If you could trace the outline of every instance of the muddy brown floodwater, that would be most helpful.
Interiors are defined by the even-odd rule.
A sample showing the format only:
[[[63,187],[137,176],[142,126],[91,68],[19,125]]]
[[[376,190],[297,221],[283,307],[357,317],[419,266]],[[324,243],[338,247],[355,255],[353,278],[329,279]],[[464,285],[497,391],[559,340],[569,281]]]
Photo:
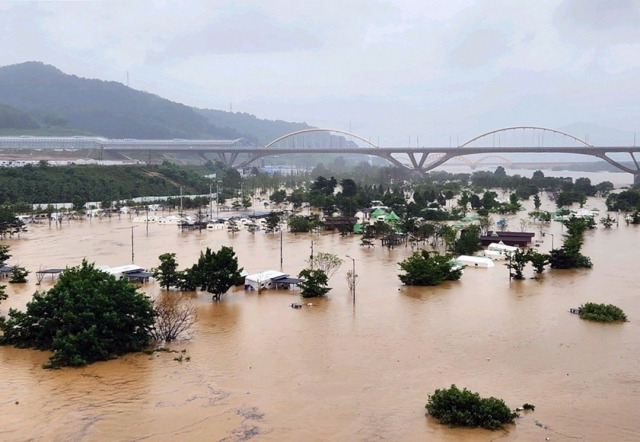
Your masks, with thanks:
[[[583,252],[593,260],[593,270],[547,271],[537,280],[529,267],[525,281],[509,281],[508,271],[501,263],[490,269],[468,267],[461,280],[436,287],[404,287],[399,280],[397,263],[411,254],[411,247],[361,249],[358,236],[285,234],[283,240],[283,271],[295,276],[304,266],[313,240],[315,251],[331,252],[346,260],[330,283],[331,293],[298,310],[289,306],[300,300],[298,291],[245,292],[234,288],[219,302],[212,302],[209,294],[191,294],[199,315],[190,340],[170,347],[191,357],[189,361],[175,362],[176,353],[136,354],[82,368],[48,371],[41,368],[49,353],[0,346],[0,439],[12,441],[123,440],[323,441],[504,440],[583,440],[640,441],[640,295],[638,288],[640,230],[622,223],[619,227],[586,232]],[[131,263],[131,234],[133,226],[135,263],[150,268],[158,264],[158,255],[175,251],[182,269],[193,264],[204,247],[233,246],[241,265],[251,273],[280,268],[280,236],[242,231],[232,236],[225,231],[181,232],[174,226],[150,225],[148,230],[124,218],[65,222],[61,227],[34,224],[22,238],[9,240],[13,257],[10,262],[31,270],[78,265],[83,257],[99,265],[121,265]],[[513,408],[528,402],[537,406],[504,431],[449,429],[424,414],[428,394],[452,384],[503,399]],[[612,303],[626,310],[630,323],[605,325],[583,321],[567,310],[588,301]],[[23,308],[37,288],[33,272],[27,285],[8,286],[9,299],[0,306],[3,315],[11,307]],[[358,281],[355,308],[344,277],[353,264],[345,254],[355,258]],[[552,238],[558,248],[562,240],[561,224],[552,222],[540,248],[549,251]],[[153,282],[142,287],[154,297],[161,289]],[[47,278],[39,288],[48,289],[56,282]],[[593,200],[588,205],[604,208],[603,200]],[[510,228],[520,229],[515,220]]]

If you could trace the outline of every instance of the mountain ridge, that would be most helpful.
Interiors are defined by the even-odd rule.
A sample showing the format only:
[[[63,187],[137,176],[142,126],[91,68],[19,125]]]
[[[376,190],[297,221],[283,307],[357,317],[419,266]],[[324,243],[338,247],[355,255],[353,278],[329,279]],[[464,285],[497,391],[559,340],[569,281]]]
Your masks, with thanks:
[[[35,61],[0,67],[0,106],[13,116],[0,121],[0,135],[14,135],[17,129],[28,135],[57,135],[64,129],[70,134],[103,136],[109,138],[174,139],[174,138],[197,139],[213,138],[224,139],[246,138],[254,142],[264,141],[265,136],[275,138],[290,132],[311,127],[304,123],[293,123],[281,121],[262,120],[253,115],[209,109],[199,109],[175,102],[150,93],[133,89],[117,82],[83,78],[65,73],[54,66]],[[38,128],[29,129],[33,133],[25,132],[26,128],[18,126],[8,127],[18,117],[38,123]]]

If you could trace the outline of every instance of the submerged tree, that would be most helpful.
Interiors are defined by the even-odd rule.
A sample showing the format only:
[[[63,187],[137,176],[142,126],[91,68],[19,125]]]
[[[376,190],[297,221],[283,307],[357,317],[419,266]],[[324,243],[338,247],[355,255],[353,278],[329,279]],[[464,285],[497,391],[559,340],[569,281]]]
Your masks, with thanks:
[[[168,290],[172,287],[179,286],[181,276],[179,271],[177,270],[178,264],[176,257],[176,253],[166,253],[159,256],[160,264],[158,267],[153,269],[153,275],[164,289]]]
[[[23,267],[21,266],[16,266],[18,265],[12,267],[11,272],[11,277],[9,281],[9,283],[26,283],[27,281],[27,276],[28,276],[30,272]]]
[[[2,325],[3,333],[0,343],[24,348],[33,347],[37,349],[54,351],[46,368],[86,365],[96,361],[107,360],[126,353],[140,351],[149,343],[149,335],[154,322],[154,313],[150,299],[125,280],[116,278],[83,261],[82,265],[64,271],[53,288],[46,292],[36,292],[24,312],[13,309],[9,311],[8,320]]]
[[[517,248],[510,257],[507,265],[510,270],[514,270],[513,278],[519,280],[524,279],[523,271],[525,266],[529,261],[529,254]]]
[[[513,423],[518,414],[514,412],[500,399],[494,397],[483,398],[477,393],[472,392],[466,389],[460,390],[454,384],[448,389],[438,389],[428,397],[428,401],[425,407],[430,415],[438,419],[441,424],[457,427],[478,427],[493,430],[502,429],[505,424]]]
[[[186,334],[191,328],[196,320],[196,307],[191,303],[184,301],[179,293],[166,292],[153,301],[153,306],[156,316],[155,324],[150,335],[158,341],[171,342],[183,335],[186,339]]]
[[[437,252],[431,252],[424,250],[415,252],[405,260],[397,264],[406,273],[398,275],[401,282],[407,285],[428,286],[436,286],[448,280],[458,280],[462,274],[462,269],[454,263],[449,255],[441,255]]]
[[[534,268],[535,273],[539,274],[543,272],[545,266],[549,264],[549,255],[538,252],[535,250],[529,250],[529,260]]]
[[[218,252],[213,252],[208,246],[205,251],[201,253],[198,261],[191,270],[200,289],[205,290],[213,295],[213,300],[220,300],[221,296],[229,290],[240,278],[240,273],[242,269],[238,267],[238,261],[232,247],[222,246]]]
[[[480,238],[480,226],[473,224],[461,231],[460,236],[454,243],[454,249],[456,253],[464,255],[472,255],[477,251],[482,249]]]
[[[580,318],[593,321],[604,322],[627,322],[627,317],[623,310],[616,306],[611,304],[605,305],[606,304],[586,303],[579,307],[579,314]]]
[[[302,279],[298,284],[301,290],[301,296],[304,298],[315,297],[319,297],[323,296],[331,290],[331,288],[327,286],[329,278],[323,270],[306,268],[301,271],[297,276]]]

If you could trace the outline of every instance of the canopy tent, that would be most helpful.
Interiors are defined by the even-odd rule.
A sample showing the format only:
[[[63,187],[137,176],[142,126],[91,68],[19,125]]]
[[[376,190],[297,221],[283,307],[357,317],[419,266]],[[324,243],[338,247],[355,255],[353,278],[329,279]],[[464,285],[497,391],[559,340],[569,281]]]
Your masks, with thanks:
[[[400,220],[400,217],[396,215],[392,210],[385,218],[385,221],[388,222],[396,222]]]
[[[386,215],[386,212],[383,210],[379,208],[378,208],[372,212],[370,216],[373,218],[383,215]]]

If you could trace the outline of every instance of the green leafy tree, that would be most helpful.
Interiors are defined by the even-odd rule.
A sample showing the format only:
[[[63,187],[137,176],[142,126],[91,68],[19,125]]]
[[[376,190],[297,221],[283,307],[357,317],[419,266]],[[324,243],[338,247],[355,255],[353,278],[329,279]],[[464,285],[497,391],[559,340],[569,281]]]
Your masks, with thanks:
[[[213,300],[220,300],[221,296],[229,290],[240,278],[240,273],[242,269],[238,267],[238,260],[232,247],[222,246],[218,252],[214,252],[208,247],[200,254],[200,258],[194,267],[197,283],[201,290],[205,290],[213,295]]]
[[[8,236],[12,236],[26,230],[24,222],[19,219],[16,215],[12,208],[8,206],[0,206],[0,236],[4,237]]]
[[[124,279],[119,280],[84,261],[80,266],[66,269],[61,275],[54,287],[47,292],[36,292],[24,312],[13,309],[9,310],[8,320],[2,325],[3,335],[0,342],[22,348],[33,347],[37,349],[54,351],[46,368],[56,368],[64,366],[82,366],[96,361],[107,360],[126,353],[140,351],[148,344],[150,332],[154,323],[154,312],[150,300]]]
[[[458,231],[454,227],[444,224],[440,227],[440,231],[438,233],[439,237],[444,241],[445,245],[447,251],[451,251],[455,244]]]
[[[494,397],[483,398],[477,393],[472,392],[466,389],[460,390],[454,384],[448,389],[438,389],[428,397],[428,401],[425,407],[430,415],[438,419],[441,424],[457,427],[477,427],[492,430],[502,429],[505,424],[513,423],[518,416],[500,399]]]
[[[537,194],[535,194],[533,199],[534,203],[534,207],[536,211],[540,211],[539,210],[541,206],[541,200],[539,195]]]
[[[11,246],[7,245],[0,244],[0,264],[4,264],[5,263],[10,259],[12,255],[10,253],[10,247]]]
[[[296,215],[289,218],[288,223],[289,228],[291,232],[296,233],[305,232],[309,232],[312,228],[312,224],[308,217],[300,215]]]
[[[275,204],[279,204],[283,203],[286,199],[287,198],[287,194],[285,190],[283,188],[272,193],[271,198],[270,196],[271,201],[275,203]]]
[[[549,264],[549,255],[538,252],[535,250],[530,250],[528,254],[529,260],[534,268],[535,273],[539,274],[544,271],[545,266]]]
[[[454,249],[456,253],[461,254],[468,255],[472,255],[477,251],[482,249],[480,238],[480,226],[474,224],[469,226],[461,231],[460,237],[454,243]]]
[[[550,267],[554,269],[590,268],[593,266],[591,260],[580,252],[582,244],[582,238],[578,236],[570,236],[565,239],[563,246],[559,249],[551,250],[549,261]]]
[[[26,283],[27,281],[27,276],[28,276],[30,272],[23,267],[21,266],[16,266],[18,265],[12,267],[11,273],[11,277],[9,281],[9,283]]]
[[[523,271],[525,266],[529,261],[529,254],[519,249],[518,248],[511,256],[507,265],[509,269],[516,271],[513,276],[514,279],[520,280],[524,279]]]
[[[449,255],[441,255],[437,252],[430,252],[425,250],[415,252],[405,260],[397,264],[406,273],[398,275],[401,282],[407,285],[426,286],[435,286],[449,280],[458,280],[462,274],[462,269],[454,263]]]
[[[323,270],[317,269],[305,268],[297,275],[301,280],[299,284],[298,284],[301,290],[301,294],[302,298],[319,297],[326,295],[331,289],[328,285],[327,287],[329,278]]]
[[[266,232],[269,233],[273,233],[279,230],[280,217],[277,213],[273,212],[271,212],[265,217],[266,223]]]
[[[181,276],[178,270],[178,263],[176,257],[176,253],[166,253],[159,256],[160,264],[158,267],[153,269],[153,275],[165,290],[169,290],[170,288],[179,286]]]
[[[607,304],[585,303],[579,307],[579,314],[580,318],[593,321],[602,322],[627,322],[627,317],[623,310],[616,306],[611,304]]]

